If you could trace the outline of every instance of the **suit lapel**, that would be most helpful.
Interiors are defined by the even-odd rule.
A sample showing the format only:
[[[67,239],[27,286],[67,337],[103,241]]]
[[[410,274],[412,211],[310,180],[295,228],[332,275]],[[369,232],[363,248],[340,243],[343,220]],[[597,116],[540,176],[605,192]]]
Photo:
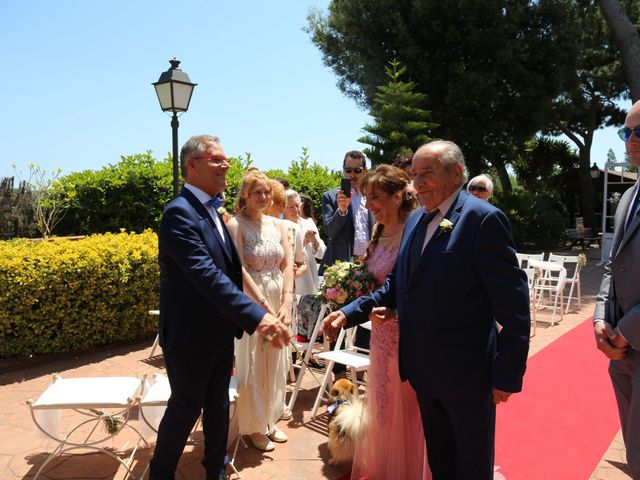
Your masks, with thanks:
[[[425,269],[435,254],[441,251],[443,246],[447,243],[450,237],[451,233],[442,231],[439,225],[433,235],[429,240],[420,258],[417,266],[410,275],[408,284],[408,288],[412,287],[419,277],[420,273]],[[453,229],[460,216],[462,208],[468,196],[467,192],[461,191],[456,200],[443,218],[448,219],[453,225]]]
[[[640,224],[640,211],[638,211],[630,221],[628,228],[624,231],[624,227],[626,223],[626,214],[631,205],[632,205],[637,194],[638,184],[632,190],[632,192],[624,203],[624,205],[620,202],[619,208],[621,208],[624,213],[622,217],[622,222],[620,223],[618,228],[622,228],[624,232],[618,248],[615,251],[616,255],[625,245],[636,229]]]
[[[201,202],[187,189],[183,187],[181,195],[188,200],[200,217],[201,224],[209,227],[207,228],[203,228],[203,233],[211,251],[215,250],[215,241],[219,249],[231,260],[231,252],[227,244],[227,243],[232,242],[227,230],[225,232],[227,242],[223,241],[221,236],[213,221],[210,214]],[[226,230],[224,223],[221,219],[221,223]],[[215,238],[214,242],[211,241]]]
[[[416,227],[424,212],[424,207],[421,208],[411,215],[407,222],[399,250],[400,260],[400,264],[405,272],[410,272],[410,248],[416,233],[415,232]]]

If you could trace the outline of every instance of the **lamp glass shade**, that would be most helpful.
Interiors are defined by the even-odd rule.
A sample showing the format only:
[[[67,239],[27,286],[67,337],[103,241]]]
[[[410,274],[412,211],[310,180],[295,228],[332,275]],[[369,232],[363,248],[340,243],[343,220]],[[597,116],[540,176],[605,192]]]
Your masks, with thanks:
[[[592,167],[590,169],[591,178],[594,179],[595,179],[599,178],[600,174],[600,170],[596,164],[594,163]]]
[[[187,84],[176,82],[172,82],[173,92],[173,111],[187,111],[189,106],[191,96],[194,88],[194,84]]]
[[[171,82],[161,84],[159,83],[154,84],[158,99],[161,106],[162,111],[173,111],[173,105],[171,91]]]

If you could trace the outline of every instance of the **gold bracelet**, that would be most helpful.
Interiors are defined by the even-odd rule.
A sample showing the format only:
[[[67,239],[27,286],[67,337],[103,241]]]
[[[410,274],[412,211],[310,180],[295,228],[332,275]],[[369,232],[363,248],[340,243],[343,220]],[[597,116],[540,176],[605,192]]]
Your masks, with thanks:
[[[293,294],[293,291],[286,291],[282,292],[284,293],[287,294],[285,293]]]

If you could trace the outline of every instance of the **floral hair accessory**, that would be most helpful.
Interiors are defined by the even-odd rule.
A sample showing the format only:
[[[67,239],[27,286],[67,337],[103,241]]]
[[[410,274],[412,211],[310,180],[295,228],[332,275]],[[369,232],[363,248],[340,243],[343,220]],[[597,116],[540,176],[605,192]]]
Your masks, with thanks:
[[[325,268],[323,280],[320,284],[317,297],[325,304],[334,309],[351,302],[357,298],[370,292],[374,285],[373,278],[364,265],[352,262],[336,261],[335,265]]]
[[[453,224],[450,220],[445,218],[440,222],[439,227],[438,236],[444,233],[446,233],[450,232],[453,228]]]

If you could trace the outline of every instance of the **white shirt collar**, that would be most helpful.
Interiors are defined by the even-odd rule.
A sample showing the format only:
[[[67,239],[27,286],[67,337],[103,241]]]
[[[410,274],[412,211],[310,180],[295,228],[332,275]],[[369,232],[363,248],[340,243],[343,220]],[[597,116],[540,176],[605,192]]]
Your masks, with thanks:
[[[199,201],[203,204],[210,200],[212,197],[208,194],[202,190],[195,186],[185,182],[184,187],[193,193]]]

